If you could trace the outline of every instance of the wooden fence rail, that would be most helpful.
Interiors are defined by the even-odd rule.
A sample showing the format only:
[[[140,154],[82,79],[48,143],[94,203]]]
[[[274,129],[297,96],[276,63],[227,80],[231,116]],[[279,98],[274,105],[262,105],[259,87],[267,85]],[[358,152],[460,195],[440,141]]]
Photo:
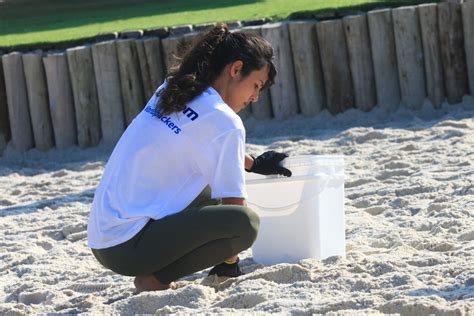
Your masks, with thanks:
[[[459,103],[467,93],[474,94],[474,0],[459,4],[454,1],[378,10],[347,16],[341,19],[294,21],[242,27],[237,23],[234,30],[263,36],[273,45],[278,74],[275,84],[268,90],[261,93],[258,101],[239,114],[243,120],[285,119],[295,115],[314,116],[325,110],[335,115],[351,108],[369,111],[376,105],[390,112],[402,106],[418,110],[427,99],[435,108],[439,108],[442,102]],[[82,148],[95,146],[101,142],[113,146],[133,119],[142,109],[171,68],[179,62],[178,56],[190,46],[204,30],[212,25],[194,27],[186,26],[166,32],[134,32],[112,40],[68,49],[64,52],[54,53],[38,51],[23,53],[15,52],[3,55],[0,65],[0,156],[9,142],[15,150],[22,152],[34,147],[40,150],[77,145]]]

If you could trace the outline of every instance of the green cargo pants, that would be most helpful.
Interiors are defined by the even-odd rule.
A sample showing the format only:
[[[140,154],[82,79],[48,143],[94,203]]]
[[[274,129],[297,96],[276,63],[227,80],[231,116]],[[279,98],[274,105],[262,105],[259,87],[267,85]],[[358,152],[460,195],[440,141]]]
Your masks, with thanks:
[[[106,249],[92,249],[93,254],[103,266],[119,274],[129,276],[154,275],[161,283],[169,283],[182,277],[218,264],[229,258],[250,247],[257,237],[260,220],[258,216],[254,211],[247,207],[235,205],[222,205],[220,200],[211,199],[211,189],[207,187],[185,210],[158,220],[150,219],[146,226],[131,239],[121,244]]]

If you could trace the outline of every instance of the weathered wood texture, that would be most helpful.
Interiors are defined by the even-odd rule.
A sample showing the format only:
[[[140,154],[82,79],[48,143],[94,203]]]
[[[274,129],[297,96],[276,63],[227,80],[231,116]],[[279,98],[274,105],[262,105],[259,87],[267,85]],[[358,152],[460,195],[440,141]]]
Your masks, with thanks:
[[[97,88],[100,114],[102,138],[104,143],[110,146],[114,145],[121,136],[125,128],[124,115],[122,101],[120,79],[115,42],[107,42],[99,43],[92,46],[92,52],[96,84]]]
[[[260,120],[271,119],[273,116],[270,93],[270,89],[266,89],[260,93],[259,98],[255,103],[251,104],[251,106],[245,110],[242,116],[247,116],[251,113],[255,119]],[[248,27],[244,27],[240,29],[236,30],[237,31],[242,32],[247,34],[251,34],[261,36],[261,26],[250,26]]]
[[[367,20],[367,15],[351,15],[343,18],[343,23],[348,50],[349,60],[354,90],[355,102],[355,107],[364,111],[369,111],[376,105],[376,92],[374,75],[369,36]]]
[[[101,137],[99,106],[97,92],[91,48],[82,46],[82,47],[71,48],[66,51],[71,78],[71,82],[74,101],[77,129],[78,145],[82,148],[95,146],[99,144]]]
[[[397,62],[394,33],[393,28],[392,13],[390,9],[385,9],[381,10],[375,10],[367,13],[368,21],[374,72],[377,100],[377,105],[387,110],[393,110],[399,106],[400,102],[400,87],[399,83]]]
[[[354,94],[350,70],[348,53],[345,38],[342,21],[340,20],[330,20],[317,23],[317,29],[318,39],[321,57],[322,68],[324,77],[326,100],[327,108],[331,114],[335,115],[348,109],[354,107]]]
[[[34,147],[34,139],[30,120],[30,116],[27,97],[27,91],[22,59],[22,53],[14,52],[7,55],[3,55],[2,59],[3,65],[6,92],[7,98],[9,119],[11,131],[11,140],[13,148],[19,152],[23,152],[33,147]]]
[[[117,52],[119,65],[120,80],[121,84],[122,100],[124,108],[125,122],[128,126],[136,116],[142,109],[144,106],[143,87],[137,50],[135,40],[129,39],[116,41]]]
[[[444,72],[447,99],[449,103],[456,103],[461,102],[464,95],[467,94],[468,87],[467,70],[465,58],[463,32],[462,28],[463,24],[462,19],[461,4],[457,3],[440,3],[438,6],[438,13],[441,49],[441,56]],[[471,37],[473,34],[469,34]]]
[[[403,7],[392,10],[397,57],[401,95],[401,103],[407,107],[413,109],[420,109],[426,96],[425,89],[424,64],[422,42],[418,14],[415,6]]]
[[[11,138],[10,125],[8,115],[8,109],[7,96],[6,92],[4,74],[3,68],[3,64],[4,63],[0,62],[0,156],[2,156],[3,152],[7,146],[8,142]]]
[[[325,100],[323,76],[320,59],[320,56],[317,38],[316,22],[308,22],[296,22],[289,24],[290,37],[296,82],[298,94],[299,105],[301,113],[306,116],[316,116],[325,106]]]
[[[467,69],[469,85],[469,89],[470,95],[474,95],[474,36],[471,35],[474,34],[474,1],[467,1],[462,4],[463,36],[464,34],[464,45],[466,57]]]
[[[48,94],[48,90],[46,82],[45,72],[42,59],[44,55],[41,53],[29,53],[23,55],[23,61],[25,77],[28,95],[28,101],[34,138],[36,148],[40,150],[45,150],[54,147],[54,137],[52,124],[50,116]]]
[[[430,100],[435,108],[439,108],[445,97],[444,81],[439,38],[438,16],[436,4],[423,4],[418,7],[421,29],[423,45],[424,60],[426,83],[426,90],[428,99]]]
[[[277,23],[265,25],[261,28],[262,36],[265,38],[271,43],[274,49],[275,64],[279,73],[275,80],[275,84],[270,87],[271,95],[271,100],[274,117],[277,119],[284,119],[296,114],[299,112],[298,107],[298,101],[291,50],[289,36],[288,23]]]
[[[155,37],[156,38],[149,38],[137,40],[136,43],[140,66],[141,74],[143,85],[143,90],[145,101],[150,99],[156,90],[164,81],[164,68],[162,60],[161,43],[160,39]]]
[[[49,99],[49,106],[52,122],[56,147],[62,149],[77,144],[77,135],[75,115],[74,104],[66,55],[63,53],[46,55],[43,59],[46,75]]]

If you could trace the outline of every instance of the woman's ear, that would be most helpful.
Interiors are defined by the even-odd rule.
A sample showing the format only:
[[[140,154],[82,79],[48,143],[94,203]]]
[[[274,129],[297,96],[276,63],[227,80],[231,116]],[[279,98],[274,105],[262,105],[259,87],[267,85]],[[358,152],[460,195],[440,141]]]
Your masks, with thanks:
[[[235,60],[231,65],[229,71],[232,78],[236,77],[241,71],[243,67],[243,62],[240,60]]]

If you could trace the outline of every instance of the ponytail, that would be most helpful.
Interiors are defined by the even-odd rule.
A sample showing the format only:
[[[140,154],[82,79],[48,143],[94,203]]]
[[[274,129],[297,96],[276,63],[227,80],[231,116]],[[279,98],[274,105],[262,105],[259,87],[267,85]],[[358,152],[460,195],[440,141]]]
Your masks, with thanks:
[[[166,87],[158,92],[159,102],[156,111],[164,115],[183,111],[188,103],[209,87],[218,77],[227,65],[239,59],[243,62],[242,74],[244,78],[252,72],[267,65],[269,69],[268,80],[264,88],[273,84],[276,70],[272,60],[273,56],[273,49],[267,41],[259,36],[239,32],[231,33],[226,24],[220,23],[207,32],[183,57],[179,66],[169,73]]]

